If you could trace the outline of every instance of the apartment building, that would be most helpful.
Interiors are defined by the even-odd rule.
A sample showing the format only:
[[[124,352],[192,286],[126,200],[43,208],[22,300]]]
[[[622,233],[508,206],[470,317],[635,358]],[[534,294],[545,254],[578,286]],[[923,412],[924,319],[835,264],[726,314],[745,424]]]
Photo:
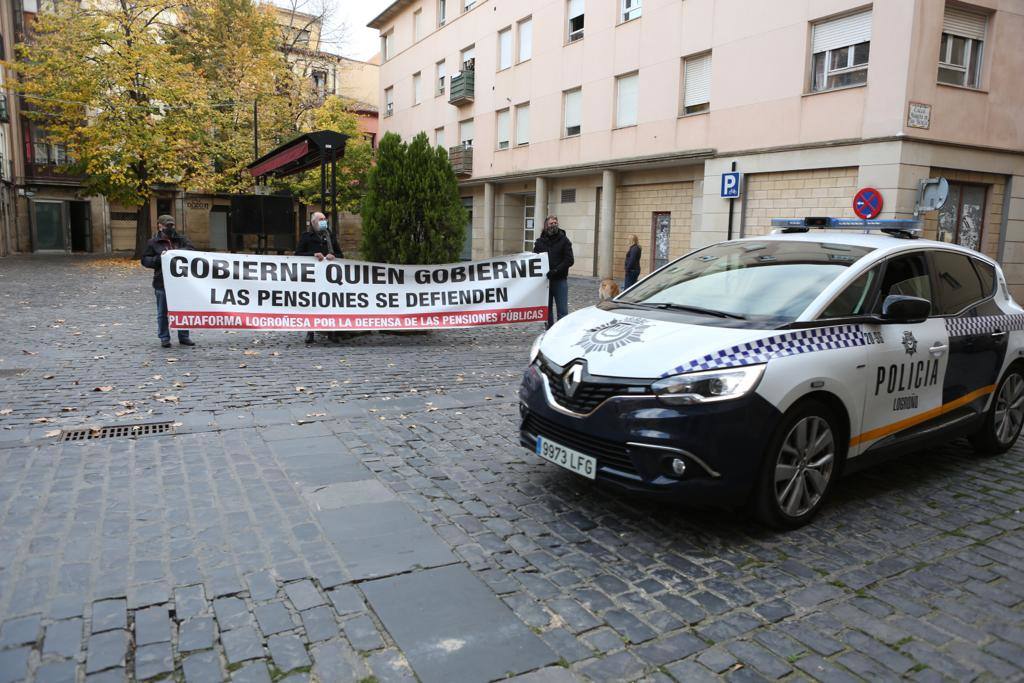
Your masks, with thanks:
[[[857,188],[877,188],[883,200],[880,218],[911,217],[921,180],[940,176],[949,180],[950,196],[942,210],[923,215],[927,236],[965,244],[1001,260],[1018,297],[1024,298],[1024,25],[1024,0],[813,0],[396,0],[369,24],[381,34],[382,129],[410,137],[422,131],[448,150],[473,220],[466,240],[476,258],[530,249],[545,214],[557,214],[576,246],[576,274],[622,277],[622,261],[630,234],[641,238],[644,273],[687,251],[727,237],[762,234],[770,229],[770,218],[815,215],[852,216]],[[722,173],[741,172],[741,195],[733,200],[722,198]]]

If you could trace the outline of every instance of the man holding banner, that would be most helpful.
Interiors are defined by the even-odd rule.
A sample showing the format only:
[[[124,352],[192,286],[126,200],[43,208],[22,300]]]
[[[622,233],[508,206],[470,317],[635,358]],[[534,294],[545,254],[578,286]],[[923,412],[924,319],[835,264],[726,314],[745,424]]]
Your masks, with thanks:
[[[158,234],[148,242],[141,260],[143,266],[155,270],[152,283],[155,293],[157,305],[158,336],[162,347],[167,348],[171,347],[168,319],[168,308],[163,275],[161,255],[166,252],[183,249],[193,249],[192,244],[182,235],[176,232],[174,216],[165,214],[158,217]],[[178,341],[181,346],[196,346],[191,340],[189,330],[178,328]]]
[[[318,261],[333,260],[337,257],[343,258],[343,254],[334,234],[330,232],[329,226],[326,216],[320,212],[314,212],[309,219],[309,230],[303,233],[294,253],[297,256],[315,256]],[[305,344],[312,344],[315,340],[314,332],[310,331],[306,333]],[[336,341],[336,332],[330,331],[330,338]]]

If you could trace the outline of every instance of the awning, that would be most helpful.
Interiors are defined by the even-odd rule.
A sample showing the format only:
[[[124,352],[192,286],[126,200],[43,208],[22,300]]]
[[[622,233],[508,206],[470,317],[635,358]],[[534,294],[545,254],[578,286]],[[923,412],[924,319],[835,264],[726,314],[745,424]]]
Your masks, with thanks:
[[[296,174],[330,161],[332,152],[337,160],[343,157],[348,136],[332,131],[319,131],[302,135],[282,145],[261,157],[246,168],[255,177],[271,176],[280,177]]]

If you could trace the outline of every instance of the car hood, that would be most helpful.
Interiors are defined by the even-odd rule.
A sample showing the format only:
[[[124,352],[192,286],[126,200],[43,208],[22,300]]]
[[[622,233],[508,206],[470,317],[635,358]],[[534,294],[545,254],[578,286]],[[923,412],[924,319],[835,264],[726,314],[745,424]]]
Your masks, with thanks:
[[[775,330],[711,326],[649,318],[625,309],[609,311],[591,307],[576,312],[562,319],[544,335],[540,349],[543,356],[562,367],[577,359],[586,359],[589,373],[596,375],[637,378],[654,378],[677,373],[708,356],[718,357],[720,353],[778,334]]]

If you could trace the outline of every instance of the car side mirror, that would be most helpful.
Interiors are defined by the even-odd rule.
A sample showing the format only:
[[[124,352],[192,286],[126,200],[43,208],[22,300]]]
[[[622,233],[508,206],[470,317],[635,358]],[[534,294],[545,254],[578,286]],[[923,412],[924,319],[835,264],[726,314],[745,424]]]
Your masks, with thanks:
[[[882,321],[886,323],[920,323],[927,319],[931,311],[931,302],[925,298],[901,295],[889,295],[884,300],[882,308]]]

